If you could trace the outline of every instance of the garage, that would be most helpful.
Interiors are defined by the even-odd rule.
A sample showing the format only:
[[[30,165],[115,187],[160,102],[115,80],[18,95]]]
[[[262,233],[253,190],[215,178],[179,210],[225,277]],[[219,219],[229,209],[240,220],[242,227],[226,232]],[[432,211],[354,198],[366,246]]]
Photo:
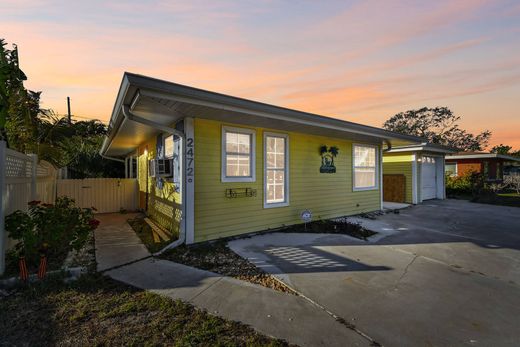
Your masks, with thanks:
[[[444,159],[446,154],[454,153],[456,150],[437,144],[423,144],[420,146],[405,146],[395,147],[384,152],[383,157],[383,201],[390,202],[396,202],[412,204],[418,204],[425,200],[438,199],[445,199],[445,184]]]
[[[421,171],[421,194],[422,200],[426,200],[433,199],[437,198],[437,158],[432,156],[423,156],[422,160]]]

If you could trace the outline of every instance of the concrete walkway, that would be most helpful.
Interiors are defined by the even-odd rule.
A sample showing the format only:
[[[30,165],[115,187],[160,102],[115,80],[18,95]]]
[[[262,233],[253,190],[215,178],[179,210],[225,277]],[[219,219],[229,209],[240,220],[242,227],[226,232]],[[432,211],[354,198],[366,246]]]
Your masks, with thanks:
[[[134,261],[133,263],[107,271],[107,275],[118,281],[174,299],[179,299],[211,313],[230,320],[239,321],[251,326],[261,333],[303,346],[370,346],[369,340],[337,321],[325,311],[302,297],[279,292],[263,287],[169,261],[152,258],[135,261],[150,254],[126,222],[130,215],[113,214],[98,216],[102,223],[96,232],[96,254],[98,261],[98,269],[107,269]]]
[[[150,253],[140,240],[126,220],[136,217],[136,214],[117,214],[100,214],[95,216],[101,222],[99,227],[95,231],[96,258],[98,271],[102,271],[138,260],[150,256]]]

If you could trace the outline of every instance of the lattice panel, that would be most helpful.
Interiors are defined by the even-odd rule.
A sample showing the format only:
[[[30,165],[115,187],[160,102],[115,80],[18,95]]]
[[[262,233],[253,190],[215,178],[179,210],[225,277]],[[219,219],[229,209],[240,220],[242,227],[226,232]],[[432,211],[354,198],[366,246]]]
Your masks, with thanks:
[[[26,160],[15,156],[7,155],[5,165],[6,163],[6,177],[10,177],[29,178],[32,176],[32,160],[29,158]]]

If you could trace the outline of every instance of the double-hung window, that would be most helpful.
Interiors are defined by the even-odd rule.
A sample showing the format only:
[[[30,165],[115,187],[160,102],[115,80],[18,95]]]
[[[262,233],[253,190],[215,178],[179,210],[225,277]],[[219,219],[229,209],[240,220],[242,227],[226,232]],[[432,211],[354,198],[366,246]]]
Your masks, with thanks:
[[[268,133],[264,133],[264,207],[273,207],[288,206],[288,136],[284,134]]]
[[[365,145],[353,145],[353,190],[366,190],[377,189],[378,186],[377,181],[378,163],[377,146]]]
[[[222,130],[222,171],[221,178],[222,182],[255,182],[255,131],[250,129],[223,127]]]

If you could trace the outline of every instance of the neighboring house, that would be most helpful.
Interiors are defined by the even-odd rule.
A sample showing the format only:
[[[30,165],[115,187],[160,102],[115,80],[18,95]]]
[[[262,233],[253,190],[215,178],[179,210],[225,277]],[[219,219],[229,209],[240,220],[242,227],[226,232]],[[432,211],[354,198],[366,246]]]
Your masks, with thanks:
[[[135,173],[139,183],[140,207],[165,228],[180,233],[180,242],[192,243],[280,227],[301,222],[301,213],[306,210],[311,211],[313,220],[331,218],[382,209],[382,151],[390,146],[401,146],[422,143],[424,139],[395,133],[381,129],[234,97],[133,74],[125,73],[110,120],[109,133],[102,146],[101,155],[126,162],[129,174]]]
[[[385,152],[383,158],[383,195],[385,201],[398,202],[416,204],[429,199],[445,199],[445,191],[444,158],[446,154],[455,152],[456,151],[444,146],[425,143],[419,145],[405,146],[396,146]]]
[[[520,163],[520,158],[507,155],[493,153],[473,152],[462,152],[446,156],[446,174],[452,176],[463,176],[471,172],[482,173],[487,181],[499,181],[503,179],[504,173],[504,168],[510,165]]]

